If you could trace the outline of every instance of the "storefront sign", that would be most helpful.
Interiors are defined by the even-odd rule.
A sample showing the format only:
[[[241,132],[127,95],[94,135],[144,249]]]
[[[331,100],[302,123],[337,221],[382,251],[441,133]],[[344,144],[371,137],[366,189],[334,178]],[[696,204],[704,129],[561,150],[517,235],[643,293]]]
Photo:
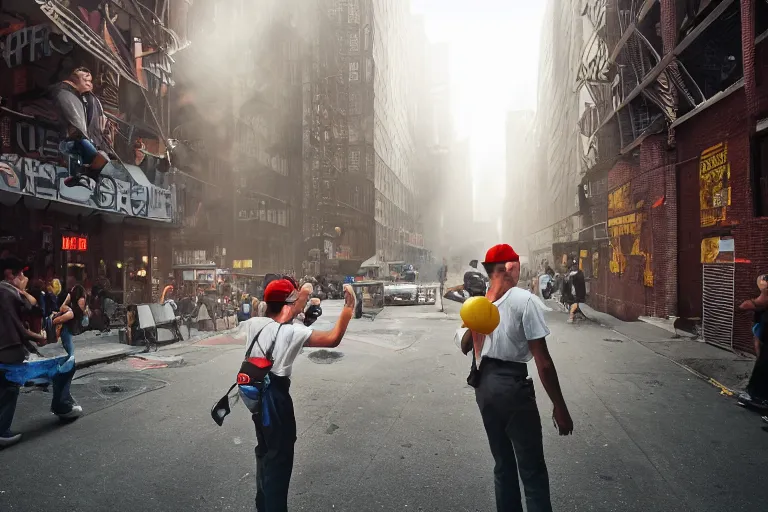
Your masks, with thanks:
[[[87,251],[88,247],[88,241],[86,237],[72,236],[62,236],[61,249],[65,251],[77,251],[82,252]]]
[[[727,143],[720,143],[705,150],[701,153],[699,167],[701,227],[707,227],[717,225],[726,219],[726,209],[731,203],[730,166],[728,159],[728,152]]]
[[[97,183],[90,179],[88,186],[66,187],[63,182],[70,173],[64,168],[51,163],[47,163],[13,154],[1,154],[0,159],[0,202],[10,201],[15,202],[19,199],[2,193],[7,192],[52,201],[75,205],[121,215],[144,218],[166,222],[173,221],[173,189],[166,189],[150,184],[139,168],[131,167],[130,171],[123,170],[110,164],[105,168]]]
[[[252,260],[233,260],[233,268],[236,269],[248,269],[253,268],[253,265]]]

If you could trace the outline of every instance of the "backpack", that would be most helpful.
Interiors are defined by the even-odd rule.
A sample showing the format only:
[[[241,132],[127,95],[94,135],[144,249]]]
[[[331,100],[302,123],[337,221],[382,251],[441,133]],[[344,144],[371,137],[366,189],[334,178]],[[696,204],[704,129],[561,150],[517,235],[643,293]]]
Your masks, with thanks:
[[[253,414],[262,416],[262,423],[267,427],[270,423],[269,408],[264,406],[264,399],[268,392],[270,381],[270,373],[274,363],[273,354],[274,347],[278,338],[280,329],[286,324],[280,324],[274,338],[266,351],[262,350],[264,357],[249,357],[262,332],[271,323],[268,323],[255,335],[246,352],[235,382],[218,402],[211,408],[211,415],[213,419],[220,427],[223,423],[224,419],[231,411],[229,404],[229,395],[236,386],[245,404]]]

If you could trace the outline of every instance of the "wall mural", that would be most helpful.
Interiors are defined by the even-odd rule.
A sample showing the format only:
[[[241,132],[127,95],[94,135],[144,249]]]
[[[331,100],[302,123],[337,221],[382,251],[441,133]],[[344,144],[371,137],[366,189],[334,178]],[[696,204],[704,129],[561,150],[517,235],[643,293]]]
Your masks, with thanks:
[[[643,283],[646,287],[653,287],[654,283],[650,245],[650,231],[645,228],[649,215],[643,210],[644,200],[635,201],[632,196],[631,184],[627,183],[608,194],[608,228],[610,243],[610,252],[609,271],[614,274],[622,275],[630,271],[630,280]]]
[[[731,203],[730,168],[727,143],[723,142],[702,151],[699,164],[699,171],[701,227],[708,227],[723,223],[726,219],[727,214],[726,209]]]
[[[55,52],[63,55],[73,51],[73,45],[66,35],[57,34],[53,32],[51,26],[47,24],[41,24],[19,29],[3,35],[0,39],[0,53],[6,65],[10,69],[24,64],[36,62],[43,58],[51,56]]]
[[[144,185],[129,177],[129,173],[115,167],[111,163],[102,173],[102,177],[97,184],[90,180],[90,187],[66,187],[63,183],[64,179],[69,176],[68,170],[53,163],[47,163],[13,154],[1,154],[0,159],[0,201],[6,199],[8,205],[14,203],[19,198],[6,196],[3,192],[86,207],[116,214],[168,222],[173,221],[173,191],[152,185]],[[137,167],[135,172],[142,173]]]

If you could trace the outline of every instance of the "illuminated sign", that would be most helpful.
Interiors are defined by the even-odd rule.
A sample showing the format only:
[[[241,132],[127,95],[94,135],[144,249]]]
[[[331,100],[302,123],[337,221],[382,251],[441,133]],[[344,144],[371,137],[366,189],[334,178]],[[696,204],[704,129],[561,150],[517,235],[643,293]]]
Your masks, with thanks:
[[[249,269],[253,267],[252,262],[252,260],[233,260],[233,268],[236,269]]]
[[[88,242],[86,237],[72,236],[62,236],[62,241],[61,246],[62,250],[69,251],[78,251],[82,252],[87,251],[88,247]]]

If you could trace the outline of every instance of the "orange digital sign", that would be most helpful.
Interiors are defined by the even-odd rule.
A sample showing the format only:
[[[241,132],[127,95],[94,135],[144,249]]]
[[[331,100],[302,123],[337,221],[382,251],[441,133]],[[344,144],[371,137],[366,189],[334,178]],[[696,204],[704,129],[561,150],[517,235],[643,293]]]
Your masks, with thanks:
[[[79,251],[83,252],[88,250],[88,241],[86,237],[72,236],[62,236],[62,242],[61,246],[62,250],[69,251]]]

